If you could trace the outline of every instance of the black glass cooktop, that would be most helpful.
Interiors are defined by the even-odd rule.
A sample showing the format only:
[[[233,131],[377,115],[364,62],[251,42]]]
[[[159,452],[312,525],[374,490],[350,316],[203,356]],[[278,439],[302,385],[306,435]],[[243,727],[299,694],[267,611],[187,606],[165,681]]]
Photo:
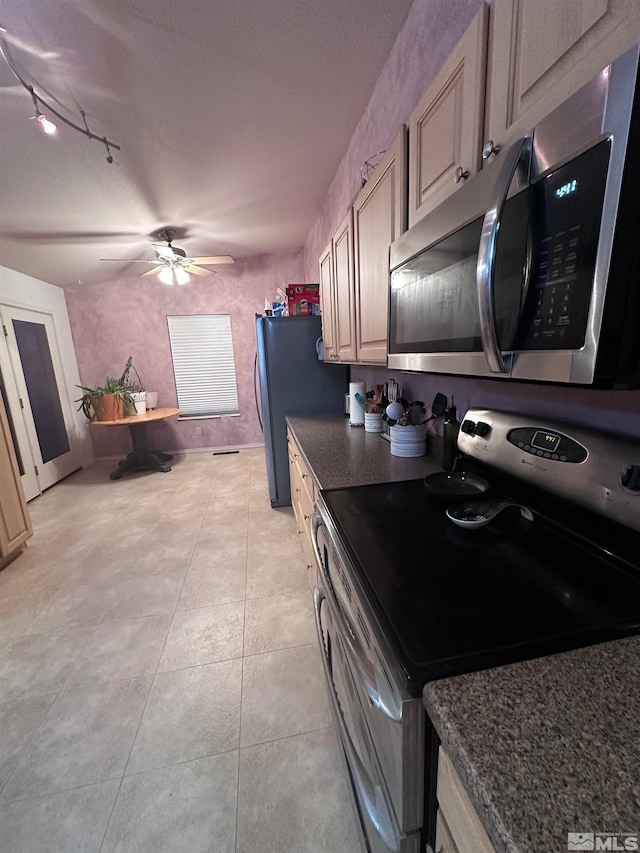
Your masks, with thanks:
[[[640,570],[627,559],[619,558],[558,525],[555,519],[536,514],[533,523],[521,517],[518,509],[507,509],[487,527],[472,531],[457,527],[444,516],[447,503],[429,498],[422,480],[325,491],[321,494],[340,537],[342,547],[359,578],[377,620],[406,675],[408,689],[417,696],[425,681],[545,655],[640,632]],[[602,535],[620,544],[624,556],[638,552],[639,534],[609,525]],[[543,496],[545,510],[555,516],[554,500]]]

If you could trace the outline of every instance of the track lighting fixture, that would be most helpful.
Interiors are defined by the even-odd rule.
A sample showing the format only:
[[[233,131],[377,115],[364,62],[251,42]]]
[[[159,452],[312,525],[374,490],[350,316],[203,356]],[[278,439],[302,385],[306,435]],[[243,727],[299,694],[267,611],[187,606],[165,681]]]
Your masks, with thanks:
[[[49,136],[56,133],[56,126],[42,111],[41,106],[69,127],[90,139],[102,143],[105,147],[107,154],[106,160],[110,164],[115,163],[111,149],[120,150],[120,146],[105,136],[101,137],[95,134],[90,130],[86,120],[85,113],[81,110],[84,127],[73,122],[60,113],[39,95],[35,90],[33,86],[26,82],[16,69],[13,63],[6,43],[1,34],[6,33],[6,29],[0,25],[0,54],[19,83],[30,93],[35,109],[35,116],[42,131]]]
[[[55,124],[48,119],[40,110],[37,97],[34,91],[31,88],[31,94],[35,109],[35,117],[38,122],[40,127],[45,134],[50,135],[55,135],[57,129]]]

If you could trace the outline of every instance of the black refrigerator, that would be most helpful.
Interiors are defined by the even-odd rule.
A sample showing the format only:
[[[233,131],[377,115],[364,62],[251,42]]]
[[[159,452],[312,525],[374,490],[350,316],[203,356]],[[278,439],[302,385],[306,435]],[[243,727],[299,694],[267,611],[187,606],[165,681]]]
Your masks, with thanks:
[[[320,316],[268,317],[256,315],[256,335],[257,339],[256,372],[259,382],[259,393],[256,385],[256,403],[263,428],[270,497],[273,507],[290,505],[291,501],[285,419],[287,415],[308,415],[334,413],[337,417],[344,414],[344,396],[348,389],[348,368],[343,365],[326,364],[319,359],[317,349],[322,333]]]

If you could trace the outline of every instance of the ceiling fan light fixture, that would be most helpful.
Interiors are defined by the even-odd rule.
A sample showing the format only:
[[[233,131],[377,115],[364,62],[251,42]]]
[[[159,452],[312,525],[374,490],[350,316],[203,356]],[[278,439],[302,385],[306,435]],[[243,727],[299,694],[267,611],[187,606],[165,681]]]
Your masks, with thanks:
[[[178,285],[183,285],[187,284],[190,280],[190,275],[185,270],[180,267],[176,267],[173,272],[174,272],[175,279]]]
[[[169,267],[165,267],[158,272],[158,277],[160,281],[167,285],[172,285],[175,283],[174,276],[174,271]]]

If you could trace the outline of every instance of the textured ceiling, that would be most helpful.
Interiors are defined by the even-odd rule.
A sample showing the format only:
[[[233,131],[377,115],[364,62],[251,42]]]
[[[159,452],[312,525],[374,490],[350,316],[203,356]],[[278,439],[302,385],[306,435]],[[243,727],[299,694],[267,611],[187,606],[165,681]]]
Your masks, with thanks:
[[[34,124],[31,98],[0,58],[0,264],[55,284],[105,281],[146,268],[100,262],[99,257],[151,259],[150,241],[164,225],[178,230],[176,241],[190,256],[230,254],[237,258],[303,245],[410,6],[411,0],[91,0],[0,0],[0,24],[7,30],[3,38],[19,74],[62,113],[78,124],[83,109],[92,132],[117,142],[122,150],[113,152],[118,165],[107,165],[105,148],[59,123],[56,137],[45,137]]]

